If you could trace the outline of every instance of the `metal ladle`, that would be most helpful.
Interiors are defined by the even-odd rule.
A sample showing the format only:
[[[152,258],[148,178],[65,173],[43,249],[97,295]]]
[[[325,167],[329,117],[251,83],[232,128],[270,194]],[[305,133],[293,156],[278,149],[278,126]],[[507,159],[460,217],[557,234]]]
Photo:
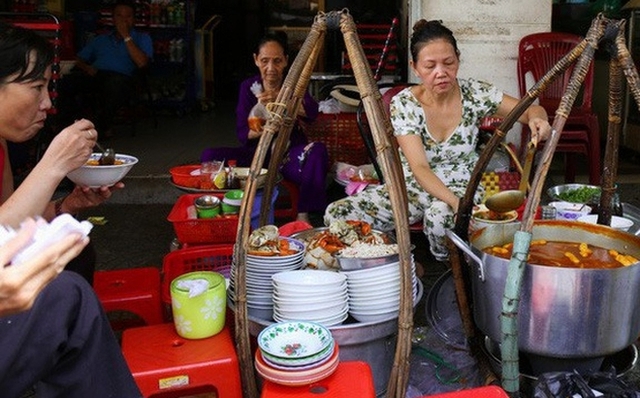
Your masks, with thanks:
[[[519,208],[524,202],[528,186],[528,182],[531,169],[536,148],[536,144],[532,140],[528,145],[526,154],[525,163],[521,174],[521,178],[518,190],[508,190],[499,192],[487,198],[484,205],[490,210],[499,213],[505,213]]]
[[[98,161],[99,165],[114,165],[115,163],[115,152],[113,148],[109,148],[105,149],[97,142],[95,144],[98,149],[103,153]]]

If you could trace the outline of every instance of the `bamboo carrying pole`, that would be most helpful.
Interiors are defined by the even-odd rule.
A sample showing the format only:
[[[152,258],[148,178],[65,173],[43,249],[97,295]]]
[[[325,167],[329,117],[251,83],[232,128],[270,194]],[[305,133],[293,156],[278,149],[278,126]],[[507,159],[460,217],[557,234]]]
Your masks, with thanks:
[[[260,138],[250,169],[239,214],[239,221],[234,252],[236,289],[235,294],[235,336],[242,381],[243,398],[257,398],[258,394],[250,342],[246,297],[246,255],[251,219],[251,213],[257,188],[257,179],[274,136],[279,133],[275,151],[270,164],[279,164],[287,142],[305,90],[310,79],[310,70],[315,64],[319,51],[316,47],[320,45],[320,38],[324,37],[325,23],[322,18],[316,18],[310,32],[284,81],[275,103],[269,106],[270,115],[264,127],[264,131]],[[277,167],[269,167],[261,210],[261,221],[264,226],[265,214],[269,209]],[[311,67],[304,67],[307,62]]]
[[[389,191],[395,222],[401,268],[401,291],[396,352],[387,390],[387,396],[401,398],[405,396],[409,373],[409,361],[413,320],[413,309],[407,195],[398,154],[391,142],[392,128],[383,106],[381,97],[357,35],[355,23],[346,9],[339,12],[321,13],[316,16],[310,32],[292,65],[284,81],[275,103],[269,105],[270,116],[266,123],[251,165],[239,215],[240,219],[234,251],[236,290],[235,334],[243,388],[243,397],[248,398],[257,398],[257,389],[251,350],[246,303],[246,253],[250,227],[251,215],[257,187],[257,178],[273,139],[277,134],[277,138],[269,166],[261,210],[261,225],[265,224],[276,179],[276,171],[285,152],[291,130],[309,82],[311,73],[318,57],[328,21],[335,25],[339,22],[349,56],[353,64],[356,81],[371,128]]]
[[[410,257],[410,242],[408,218],[408,204],[406,188],[398,154],[391,142],[392,128],[389,118],[385,113],[380,93],[374,79],[363,49],[357,36],[355,24],[349,14],[344,14],[340,25],[348,53],[352,63],[356,81],[371,128],[378,155],[392,206],[397,240],[399,251],[401,278],[400,309],[398,321],[398,336],[394,361],[387,389],[387,397],[404,398],[409,374],[409,360],[411,348],[411,336],[413,325],[413,308],[411,274]]]
[[[554,119],[551,136],[546,142],[526,205],[521,226],[514,238],[514,249],[508,268],[507,282],[503,299],[501,355],[502,359],[503,387],[512,396],[519,396],[518,330],[517,318],[522,278],[530,243],[535,211],[539,204],[543,185],[559,138],[584,79],[599,42],[604,40],[613,58],[610,63],[609,122],[600,207],[599,224],[609,224],[615,190],[614,182],[617,170],[617,158],[619,141],[621,105],[621,70],[626,77],[636,101],[640,105],[640,88],[638,74],[624,42],[624,21],[613,21],[599,15],[593,21],[585,39],[553,67],[527,94],[507,117],[483,152],[473,173],[465,196],[461,202],[460,213],[455,226],[455,232],[462,235],[467,230],[473,196],[478,185],[481,173],[484,169],[503,134],[545,88],[575,62],[574,69]],[[458,251],[450,241],[449,246],[455,253],[452,257],[452,266],[456,280],[456,293],[467,336],[472,339],[476,336],[470,309],[463,306],[469,305],[467,280],[461,266]]]

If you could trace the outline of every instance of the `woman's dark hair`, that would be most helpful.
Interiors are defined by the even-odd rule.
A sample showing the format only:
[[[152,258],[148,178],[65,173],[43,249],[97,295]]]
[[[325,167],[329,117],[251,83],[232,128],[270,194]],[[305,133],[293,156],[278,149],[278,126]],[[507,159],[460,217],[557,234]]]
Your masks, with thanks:
[[[452,31],[443,25],[441,21],[437,20],[429,20],[421,19],[414,24],[413,29],[413,33],[411,37],[410,48],[413,61],[417,62],[418,58],[418,54],[425,44],[437,39],[443,39],[450,43],[453,47],[457,56],[459,56],[460,52],[457,46],[457,43]]]
[[[12,82],[18,82],[33,81],[44,78],[45,73],[48,67],[52,64],[54,57],[54,51],[52,45],[43,37],[31,30],[26,29],[0,22],[0,84],[4,84]],[[17,75],[10,81],[6,80],[12,75]]]
[[[279,31],[280,32],[266,34],[258,43],[254,52],[255,54],[259,54],[261,48],[267,43],[271,42],[275,42],[279,44],[282,48],[285,55],[288,55],[288,46],[287,42],[288,40],[287,36],[285,32]]]

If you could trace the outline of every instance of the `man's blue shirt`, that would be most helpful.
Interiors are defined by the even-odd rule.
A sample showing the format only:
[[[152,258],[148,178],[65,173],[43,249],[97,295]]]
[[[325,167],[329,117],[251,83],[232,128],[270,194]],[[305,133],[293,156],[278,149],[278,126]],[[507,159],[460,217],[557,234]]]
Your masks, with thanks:
[[[126,47],[124,40],[116,36],[115,32],[99,35],[92,40],[78,53],[78,57],[99,70],[103,70],[117,72],[131,76],[137,67],[131,58]],[[130,34],[135,44],[151,59],[153,54],[153,46],[151,37],[146,33],[136,31],[132,30]]]

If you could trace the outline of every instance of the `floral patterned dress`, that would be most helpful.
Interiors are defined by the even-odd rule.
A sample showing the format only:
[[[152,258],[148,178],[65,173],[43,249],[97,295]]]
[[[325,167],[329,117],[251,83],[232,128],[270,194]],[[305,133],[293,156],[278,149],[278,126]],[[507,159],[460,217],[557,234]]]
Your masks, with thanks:
[[[420,135],[428,161],[434,173],[459,197],[463,196],[478,158],[476,149],[480,122],[483,117],[495,113],[503,97],[503,93],[491,84],[471,79],[458,79],[462,100],[462,118],[455,130],[444,142],[438,142],[434,140],[427,129],[426,118],[420,103],[408,88],[400,92],[392,99],[390,107],[391,119],[395,136],[410,135]],[[417,182],[401,149],[400,155],[408,196],[409,223],[415,223],[422,218],[424,232],[427,236],[432,254],[439,260],[444,261],[449,257],[445,242],[445,231],[454,225],[452,209],[445,203],[428,194]],[[393,215],[388,190],[393,188],[388,183],[384,185],[371,186],[356,195],[344,198],[329,205],[325,213],[324,219],[326,226],[339,219],[361,220],[371,223],[374,229],[385,231],[394,230]],[[482,193],[478,192],[475,199],[480,200]]]

